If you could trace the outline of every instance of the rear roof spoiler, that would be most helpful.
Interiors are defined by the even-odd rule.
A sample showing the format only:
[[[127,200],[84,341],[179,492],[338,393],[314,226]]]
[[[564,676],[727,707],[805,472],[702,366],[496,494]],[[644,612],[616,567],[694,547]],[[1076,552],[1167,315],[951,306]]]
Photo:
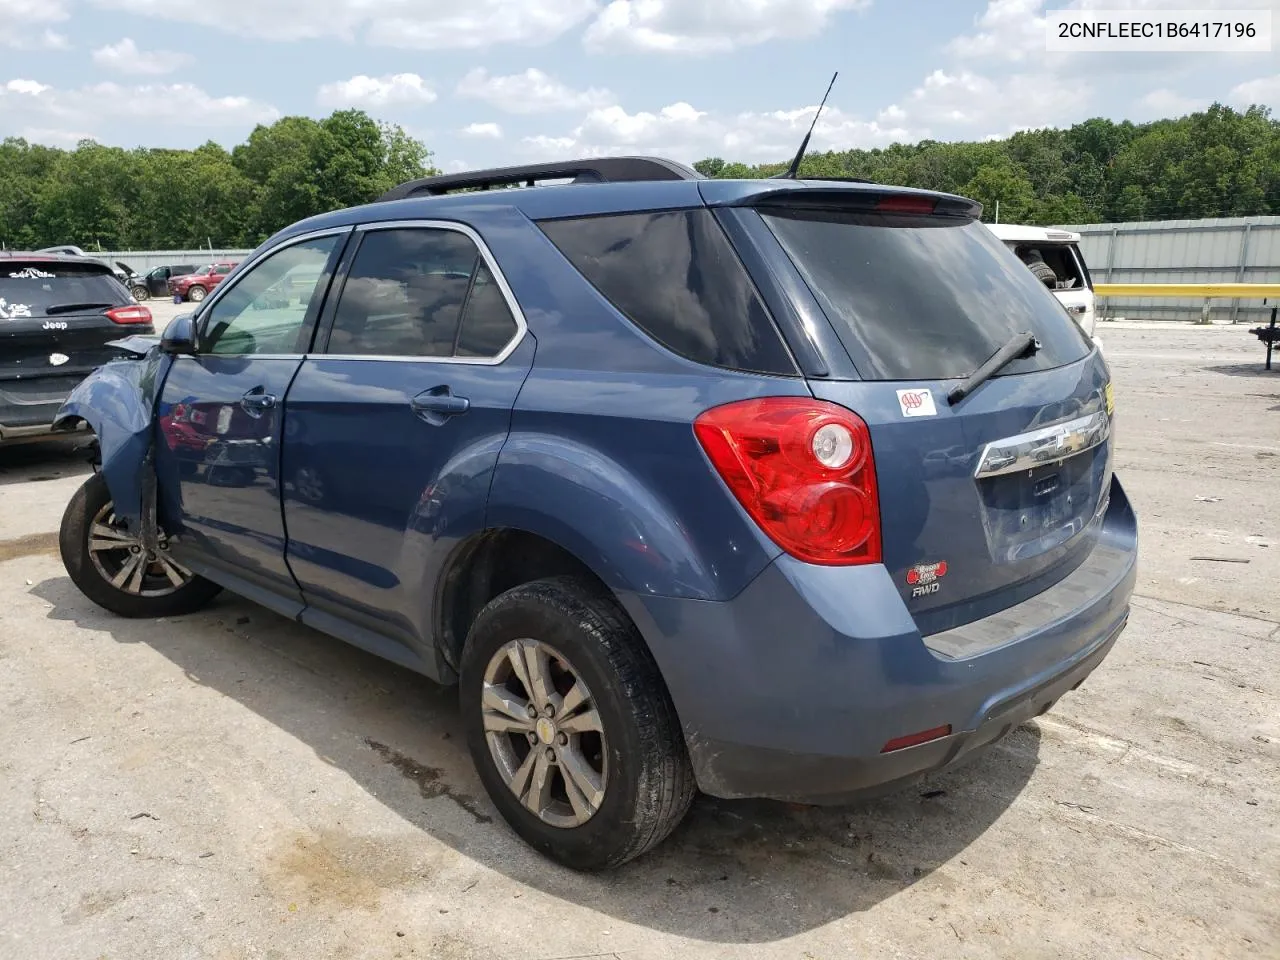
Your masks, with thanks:
[[[848,186],[805,186],[803,180],[772,187],[768,186],[777,181],[760,181],[760,187],[719,201],[708,196],[708,201],[715,205],[825,210],[890,214],[929,215],[970,219],[980,219],[984,206],[977,201],[951,194],[858,181],[848,182]]]
[[[701,174],[689,167],[666,159],[649,157],[606,157],[498,168],[428,177],[403,183],[381,196],[379,203],[414,197],[437,196],[463,190],[488,190],[496,187],[535,186],[539,181],[571,179],[576,183],[667,181],[704,179]]]

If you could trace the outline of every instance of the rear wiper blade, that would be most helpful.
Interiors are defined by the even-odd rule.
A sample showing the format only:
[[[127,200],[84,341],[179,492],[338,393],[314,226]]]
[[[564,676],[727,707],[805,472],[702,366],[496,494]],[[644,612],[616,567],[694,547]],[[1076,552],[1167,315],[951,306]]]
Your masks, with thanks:
[[[85,310],[107,308],[115,305],[110,302],[93,302],[91,303],[83,303],[61,304],[53,305],[46,308],[45,313],[48,316]]]
[[[1031,332],[1024,332],[1015,335],[961,384],[952,389],[947,396],[948,404],[953,405],[957,404],[1013,361],[1034,355],[1042,348],[1039,341]]]

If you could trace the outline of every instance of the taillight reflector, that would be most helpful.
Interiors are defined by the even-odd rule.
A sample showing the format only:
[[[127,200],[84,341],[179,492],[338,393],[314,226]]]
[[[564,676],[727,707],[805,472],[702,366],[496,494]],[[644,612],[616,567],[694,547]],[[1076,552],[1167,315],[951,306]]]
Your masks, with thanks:
[[[152,322],[152,315],[149,309],[144,306],[133,305],[113,308],[105,311],[105,315],[114,322],[118,324],[147,324]]]
[[[881,197],[876,205],[877,211],[892,213],[921,214],[931,214],[935,211],[937,203],[936,198],[906,194],[895,194]]]
[[[917,733],[892,739],[885,744],[881,751],[882,754],[918,745],[940,739],[951,734],[952,727],[948,724]]]
[[[774,397],[736,402],[708,410],[695,420],[695,434],[715,469],[750,516],[772,540],[793,557],[814,564],[843,565],[878,563],[881,559],[881,525],[873,455],[868,427],[856,414],[836,404],[811,399]]]

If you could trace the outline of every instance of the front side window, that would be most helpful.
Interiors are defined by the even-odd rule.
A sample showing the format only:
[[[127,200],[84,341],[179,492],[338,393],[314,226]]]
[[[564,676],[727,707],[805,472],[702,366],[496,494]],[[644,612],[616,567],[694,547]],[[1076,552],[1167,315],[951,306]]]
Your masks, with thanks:
[[[393,357],[496,357],[519,330],[501,291],[475,243],[462,232],[440,228],[399,228],[367,232],[353,261],[340,296],[327,348],[330,354]]]
[[[322,281],[327,277],[326,266],[341,237],[334,234],[294,244],[269,255],[236,280],[202,317],[201,353],[232,355],[288,354],[304,352],[322,292]],[[308,282],[294,283],[296,277],[307,278]]]

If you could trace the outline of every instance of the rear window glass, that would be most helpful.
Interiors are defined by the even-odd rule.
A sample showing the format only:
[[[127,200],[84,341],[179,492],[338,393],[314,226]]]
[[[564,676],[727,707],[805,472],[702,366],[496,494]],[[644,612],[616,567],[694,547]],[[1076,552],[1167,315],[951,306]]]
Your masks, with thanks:
[[[18,262],[0,262],[0,320],[48,316],[51,309],[55,315],[68,307],[79,306],[85,309],[105,308],[129,303],[130,298],[111,273],[98,266],[42,262],[26,263]]]
[[[598,291],[635,324],[672,351],[700,363],[746,371],[795,375],[796,369],[771,318],[729,242],[709,210],[630,214],[540,222],[545,234]]]
[[[1029,331],[1041,341],[1041,350],[1032,357],[1012,362],[1003,372],[1007,375],[1057,367],[1083,358],[1091,349],[1089,341],[1042,282],[979,222],[933,218],[801,210],[772,212],[762,216],[810,286],[864,378],[880,380],[950,379],[968,376],[1017,333]]]

